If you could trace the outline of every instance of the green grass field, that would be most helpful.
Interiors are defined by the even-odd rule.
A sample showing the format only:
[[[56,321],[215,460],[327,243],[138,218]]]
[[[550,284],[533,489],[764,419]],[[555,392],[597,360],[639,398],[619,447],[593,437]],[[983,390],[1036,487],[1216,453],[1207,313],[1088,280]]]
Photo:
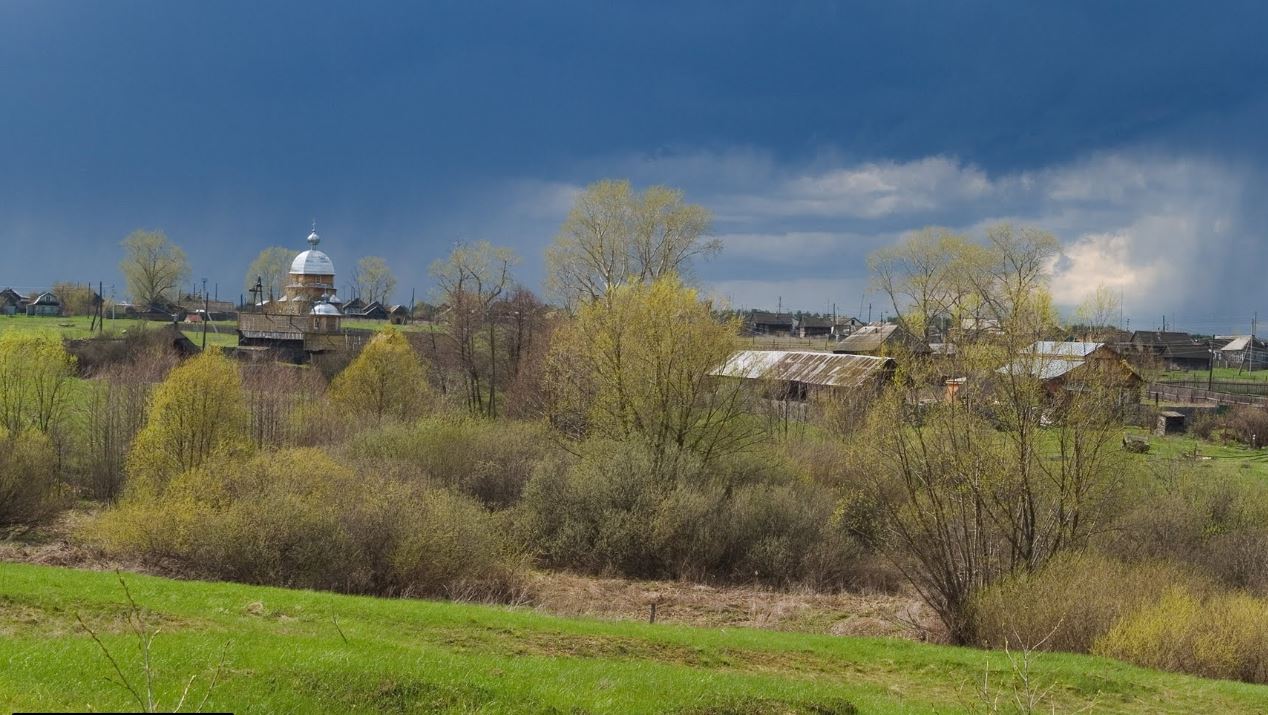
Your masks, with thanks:
[[[1241,474],[1256,477],[1268,481],[1268,449],[1255,450],[1239,446],[1220,444],[1187,435],[1154,436],[1147,430],[1139,428],[1125,428],[1124,433],[1148,438],[1151,451],[1141,455],[1132,455],[1148,463],[1158,463],[1170,460],[1184,460],[1194,467],[1215,476],[1223,474]]]
[[[525,610],[418,601],[377,599],[229,584],[184,582],[126,574],[125,579],[150,629],[159,629],[150,654],[159,707],[172,709],[192,676],[187,711],[200,703],[213,676],[218,681],[203,709],[259,712],[876,713],[991,712],[988,702],[996,698],[1009,709],[1020,684],[1006,654],[890,640],[813,636],[740,629],[714,630],[635,623],[561,619]],[[16,710],[111,710],[137,707],[130,694],[107,680],[115,671],[78,622],[81,617],[114,655],[126,677],[145,693],[137,639],[128,633],[126,599],[114,574],[6,563],[0,569],[0,707]],[[1268,688],[1157,672],[1090,657],[1044,653],[1027,673],[1036,687],[1048,692],[1037,711],[1129,713],[1191,712],[1250,713],[1268,709]]]
[[[0,333],[8,331],[25,331],[54,333],[68,339],[88,338],[97,333],[90,330],[91,318],[79,316],[70,317],[36,316],[0,316]],[[235,321],[213,321],[207,325],[207,346],[234,347],[238,344]],[[103,332],[109,335],[120,335],[130,330],[145,329],[162,326],[161,322],[139,320],[123,318],[111,319],[107,317]],[[377,330],[386,325],[386,321],[348,319],[343,322],[345,328],[359,330]],[[180,327],[183,333],[197,345],[202,345],[203,335],[202,324],[182,323]],[[438,329],[434,324],[417,322],[397,327],[406,332],[421,332]]]

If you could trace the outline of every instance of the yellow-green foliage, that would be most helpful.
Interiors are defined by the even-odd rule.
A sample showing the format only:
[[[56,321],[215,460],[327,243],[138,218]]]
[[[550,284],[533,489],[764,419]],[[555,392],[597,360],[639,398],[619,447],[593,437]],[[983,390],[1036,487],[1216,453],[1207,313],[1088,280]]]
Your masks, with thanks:
[[[131,489],[161,489],[172,476],[201,465],[214,454],[249,448],[249,416],[243,394],[240,376],[236,364],[214,349],[189,360],[172,371],[164,382],[156,388],[151,400],[146,423],[138,435],[128,457],[127,470]]]
[[[1095,645],[1094,653],[1129,661],[1144,666],[1217,678],[1234,679],[1257,683],[1268,683],[1268,601],[1239,593],[1214,595],[1204,598],[1176,588],[1154,605],[1142,609],[1121,621]]]
[[[15,525],[36,523],[50,515],[66,503],[66,496],[57,478],[57,458],[49,437],[37,431],[29,430],[13,434],[0,425],[0,528]]]
[[[0,424],[13,433],[32,427],[42,432],[49,432],[62,416],[67,398],[67,385],[74,372],[75,358],[66,351],[60,338],[52,334],[10,331],[0,334]]]
[[[1181,584],[1195,592],[1207,591],[1209,585],[1184,567],[1161,561],[1127,564],[1106,556],[1091,552],[1062,554],[1038,571],[1021,573],[1008,578],[975,595],[971,606],[979,645],[995,648],[1036,648],[1056,651],[1089,652],[1096,640],[1109,631],[1119,619],[1157,601],[1171,588]]]
[[[421,414],[429,399],[429,390],[424,366],[401,332],[394,327],[388,326],[371,340],[356,359],[334,379],[329,392],[331,401],[345,412],[353,416],[373,419],[377,424],[387,418],[406,419]]]
[[[717,321],[694,290],[686,287],[672,275],[652,282],[621,285],[609,290],[602,298],[582,304],[574,319],[555,338],[548,364],[556,397],[554,422],[577,433],[614,439],[639,439],[649,444],[659,459],[673,449],[685,448],[707,460],[753,443],[756,423],[745,416],[738,384],[714,380],[708,373],[724,363],[736,347],[737,324]]]
[[[173,478],[163,493],[133,493],[90,528],[89,536],[109,552],[146,560],[180,564],[200,575],[249,582],[365,593],[508,596],[516,589],[516,558],[495,517],[464,496],[374,473],[358,473],[317,449],[294,449],[210,460]]]

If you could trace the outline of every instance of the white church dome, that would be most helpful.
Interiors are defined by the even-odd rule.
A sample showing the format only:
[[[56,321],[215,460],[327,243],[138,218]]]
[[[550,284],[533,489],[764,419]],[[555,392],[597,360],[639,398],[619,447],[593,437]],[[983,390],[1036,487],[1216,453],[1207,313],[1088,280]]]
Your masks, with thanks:
[[[311,315],[326,316],[340,316],[341,314],[337,307],[327,302],[323,302],[315,305],[310,312]]]
[[[312,248],[298,254],[292,264],[290,273],[301,275],[334,275],[335,271],[332,260],[323,252],[316,249],[320,239],[315,230],[308,237],[308,242]]]

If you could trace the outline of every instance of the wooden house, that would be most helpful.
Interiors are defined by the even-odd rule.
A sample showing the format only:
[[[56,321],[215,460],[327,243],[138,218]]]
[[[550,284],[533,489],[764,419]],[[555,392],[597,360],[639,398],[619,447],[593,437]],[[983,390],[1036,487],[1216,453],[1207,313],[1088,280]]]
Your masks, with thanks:
[[[929,354],[931,350],[927,343],[896,324],[865,325],[841,340],[834,346],[833,353],[840,354],[883,356],[911,354],[922,355]]]
[[[1213,357],[1210,344],[1196,340],[1190,334],[1181,332],[1145,331],[1135,331],[1132,336],[1126,356],[1140,365],[1152,364],[1168,370],[1205,370],[1209,368]]]
[[[26,305],[26,313],[30,316],[58,316],[62,314],[62,305],[57,296],[50,292],[45,292],[41,293],[33,300]]]
[[[1259,370],[1268,368],[1268,343],[1260,339],[1247,335],[1239,336],[1217,336],[1213,342],[1215,352],[1216,366],[1235,367],[1250,370]]]
[[[735,353],[721,366],[710,373],[716,377],[736,379],[750,382],[768,398],[780,400],[804,401],[818,394],[847,393],[878,389],[892,377],[896,365],[891,358],[806,351],[754,350],[742,350]]]
[[[391,323],[395,325],[403,325],[408,323],[410,319],[410,312],[408,308],[403,305],[398,305],[393,306],[387,310],[388,318]]]
[[[10,288],[5,288],[0,293],[0,315],[14,315],[26,313],[27,298]]]
[[[795,324],[795,318],[791,314],[775,313],[757,310],[753,310],[744,315],[743,322],[743,330],[745,335],[780,336],[790,336],[794,334]]]
[[[1144,379],[1116,349],[1106,343],[1068,341],[1064,342],[1040,341],[1035,343],[1009,363],[997,371],[1002,374],[1023,375],[1040,381],[1049,394],[1056,397],[1068,392],[1083,391],[1093,385],[1112,390],[1119,405],[1137,402]]]

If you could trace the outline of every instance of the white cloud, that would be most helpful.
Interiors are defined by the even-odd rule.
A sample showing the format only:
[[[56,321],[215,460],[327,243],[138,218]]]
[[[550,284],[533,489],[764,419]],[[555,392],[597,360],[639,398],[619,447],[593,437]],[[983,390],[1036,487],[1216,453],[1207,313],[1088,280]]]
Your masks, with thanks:
[[[725,245],[721,261],[701,272],[711,286],[745,305],[771,305],[782,295],[786,307],[821,310],[833,300],[856,302],[866,283],[857,277],[868,253],[911,230],[938,224],[978,236],[987,224],[1002,220],[1045,228],[1063,240],[1063,257],[1054,265],[1053,296],[1061,305],[1074,306],[1101,285],[1122,290],[1128,307],[1155,313],[1198,300],[1212,303],[1208,295],[1219,288],[1221,274],[1241,270],[1233,246],[1244,212],[1242,190],[1251,177],[1234,166],[1193,156],[1165,156],[1137,151],[1101,153],[1058,165],[996,175],[949,156],[931,156],[911,161],[846,162],[830,152],[802,165],[782,164],[759,150],[739,149],[733,151],[673,153],[590,162],[579,173],[594,177],[630,177],[639,187],[658,182],[683,188],[688,199],[714,210],[716,232]],[[516,186],[516,210],[534,218],[561,221],[583,182],[522,182]]]

